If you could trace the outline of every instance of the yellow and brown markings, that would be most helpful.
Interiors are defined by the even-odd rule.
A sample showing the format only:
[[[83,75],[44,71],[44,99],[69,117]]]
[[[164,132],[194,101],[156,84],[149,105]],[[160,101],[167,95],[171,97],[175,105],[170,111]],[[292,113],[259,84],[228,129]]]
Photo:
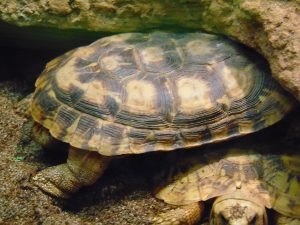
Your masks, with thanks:
[[[182,128],[180,129],[180,133],[183,138],[186,145],[193,145],[193,143],[198,143],[196,142],[200,141],[204,143],[206,141],[210,142],[208,141],[212,140],[210,131],[207,128],[207,126],[196,126],[198,127],[188,128],[186,129]]]
[[[150,64],[160,62],[164,60],[164,52],[162,48],[158,47],[148,47],[144,49],[143,49],[140,54],[141,54],[141,58],[144,63],[146,64]]]
[[[248,182],[252,180],[257,180],[261,179],[260,174],[261,176],[260,170],[262,170],[262,163],[255,163],[257,164],[253,163],[256,162],[261,159],[260,158],[254,155],[229,155],[225,157],[227,158],[220,161],[221,166],[220,164],[221,169],[220,174],[221,175],[229,177],[237,182],[247,183]],[[241,186],[240,186],[236,188],[241,188]]]
[[[225,40],[221,41],[216,39],[215,37],[210,37],[201,35],[197,36],[195,37],[191,36],[190,38],[186,38],[186,40],[182,42],[180,41],[185,63],[189,64],[212,65],[217,63],[223,61],[231,56],[231,55],[236,54],[234,50],[236,50],[232,42],[226,42]]]
[[[231,131],[232,131],[230,126],[227,125],[231,124],[227,122],[230,120],[222,120],[218,122],[217,122],[212,125],[208,125],[208,129],[210,133],[210,139],[216,141],[216,142],[219,141],[225,140],[230,138],[232,134]],[[232,132],[236,135],[237,135],[237,132]]]
[[[260,104],[257,105],[257,111],[261,112],[261,116],[264,120],[265,122],[265,126],[269,126],[280,120],[285,114],[292,110],[297,103],[293,99],[289,98],[288,93],[285,93],[281,91],[277,85],[277,89],[275,86],[273,90],[268,90],[268,95],[266,96],[259,96]],[[272,108],[269,106],[273,106]]]
[[[300,217],[300,172],[298,167],[300,164],[300,155],[296,154],[286,155],[279,156],[281,155],[270,155],[265,158],[264,163],[265,163],[264,170],[264,176],[265,186],[271,194],[272,198],[272,204],[274,209],[279,212],[287,216]]]
[[[138,37],[143,36],[142,34],[126,33],[122,33],[124,34],[120,34],[107,37],[102,38],[95,42],[94,43],[101,46],[105,46],[105,45],[114,43],[116,44],[126,42],[128,40],[134,39],[134,38]]]
[[[87,60],[92,57],[92,59],[94,55],[97,54],[98,49],[91,45],[87,45],[89,46],[80,47],[78,48],[73,52],[70,55],[71,58],[81,58]]]
[[[99,105],[97,106],[104,105],[105,101],[106,90],[104,87],[104,83],[99,80],[94,80],[92,83],[91,82],[85,92],[84,97],[85,101],[89,102],[92,104]]]
[[[222,78],[225,89],[226,97],[227,95],[230,100],[230,101],[242,99],[246,97],[253,88],[254,84],[253,85],[254,80],[251,74],[247,74],[246,75],[247,71],[239,71],[234,68],[229,68],[228,66],[224,65],[224,66],[220,72],[219,72]],[[248,65],[249,68],[245,68],[245,70],[251,69],[252,65]]]
[[[207,44],[207,40],[203,40],[199,39],[197,40],[193,40],[187,43],[186,46],[186,51],[190,53],[191,55],[196,56],[201,56],[210,55],[214,53],[215,51],[215,49],[211,47]]]
[[[157,102],[158,94],[159,94],[152,82],[147,81],[143,80],[130,80],[125,86],[126,94],[127,94],[125,102],[123,103],[123,107],[127,109],[129,112],[145,114],[157,114],[159,110],[159,108],[157,108]]]
[[[155,147],[156,149],[167,150],[172,149],[173,147],[177,142],[180,139],[176,130],[169,129],[166,129],[162,130],[158,130],[154,132]]]
[[[58,110],[56,114],[55,121],[49,129],[51,134],[56,138],[63,141],[67,140],[69,141],[74,131],[74,123],[79,116],[80,114],[75,110],[65,106],[61,106]],[[72,130],[70,129],[73,128]]]
[[[140,128],[158,129],[169,126],[169,124],[172,124],[173,108],[173,97],[172,92],[169,87],[167,79],[163,77],[157,77],[156,79],[152,79],[152,75],[147,76],[147,73],[144,77],[138,78],[132,78],[124,81],[123,85],[124,89],[124,93],[122,93],[122,103],[120,106],[120,111],[117,113],[115,121],[130,126]]]
[[[35,119],[54,132],[60,137],[70,135],[76,126],[83,127],[81,120],[86,117],[96,121],[93,129],[79,139],[80,146],[97,149],[96,143],[105,138],[107,147],[112,142],[114,147],[107,150],[106,154],[124,154],[132,152],[140,152],[160,150],[171,150],[175,148],[196,146],[256,131],[268,126],[280,120],[293,106],[290,100],[268,74],[249,59],[247,52],[230,41],[223,40],[212,35],[197,34],[178,34],[155,33],[147,35],[139,34],[123,34],[102,39],[86,47],[76,49],[50,62],[36,84],[37,88],[32,107]],[[121,141],[102,137],[102,122],[122,127],[123,133],[115,127],[116,133],[122,133]],[[137,135],[136,133],[151,129],[150,136]],[[72,119],[75,112],[81,115],[76,119]],[[56,116],[64,111],[67,116]],[[106,136],[111,135],[108,131]],[[61,118],[58,123],[57,118]]]
[[[36,81],[35,86],[38,87],[43,87],[48,80],[55,76],[55,72],[68,58],[72,53],[76,51],[76,49],[72,50],[71,50],[64,54],[51,60],[51,61],[47,63],[43,71],[40,75]]]
[[[254,153],[247,154],[249,153],[243,149],[224,154],[224,152],[214,152],[204,155],[204,159],[202,154],[192,154],[188,157],[184,156],[180,156],[179,162],[174,165],[179,167],[177,169],[177,173],[169,174],[168,177],[172,181],[158,192],[157,197],[162,199],[168,203],[181,205],[199,201],[204,201],[211,198],[219,196],[226,196],[229,198],[236,198],[236,197],[254,200],[254,201],[270,207],[270,199],[268,191],[262,186],[263,179],[262,175],[263,171],[263,163],[261,155]],[[185,160],[183,164],[179,163],[184,160]],[[185,168],[184,171],[180,168]]]
[[[285,168],[287,168],[289,172],[293,173],[291,174],[299,175],[300,177],[300,154],[298,153],[293,153],[295,154],[283,155],[280,158]]]
[[[109,76],[105,73],[98,70],[96,63],[87,61],[77,58],[72,58],[65,66],[64,70],[59,70],[56,75],[56,79],[52,83],[52,87],[57,97],[61,102],[77,109],[78,111],[98,117],[103,118],[107,118],[114,115],[118,109],[118,104],[120,104],[120,93],[122,90],[119,83],[114,78]]]
[[[119,81],[105,73],[98,73],[96,76],[94,81],[90,83],[90,85],[87,90],[84,96],[80,106],[81,111],[99,118],[105,119],[113,122],[115,116],[118,112],[121,104],[122,104],[122,93],[124,93],[124,89]]]
[[[78,69],[76,66],[76,65],[78,58],[71,58],[66,64],[57,71],[55,78],[57,84],[60,89],[66,92],[67,92],[70,90],[71,86],[79,87],[82,89],[84,89],[89,85],[81,82],[80,83],[79,75],[80,77]]]
[[[142,44],[137,47],[138,57],[140,58],[142,70],[149,72],[158,73],[153,75],[164,75],[164,73],[169,73],[180,68],[182,65],[182,61],[179,50],[174,42],[169,38],[163,38],[163,40],[158,40],[154,38],[147,43]]]
[[[118,55],[108,55],[110,56],[105,56],[101,58],[102,65],[105,69],[109,71],[113,71],[117,69],[118,68],[119,68],[124,65],[129,65],[127,64],[123,62],[122,63],[122,58]]]
[[[120,79],[122,79],[128,77],[128,76],[137,74],[140,72],[137,63],[137,59],[136,61],[134,50],[132,47],[124,45],[124,46],[117,47],[115,48],[109,49],[103,53],[99,59],[99,62],[104,70],[112,76],[116,76]]]
[[[99,119],[94,118],[90,116],[82,114],[80,114],[80,116],[75,122],[77,125],[74,130],[71,138],[69,141],[70,144],[75,147],[85,149],[93,150],[95,151],[101,142],[101,138],[99,141],[96,137],[102,137],[98,134],[101,132],[102,125],[102,121]],[[89,143],[94,144],[96,145],[89,145]]]
[[[272,194],[271,204],[272,209],[273,209],[283,215],[294,218],[300,218],[300,205],[299,196],[292,196],[277,192],[271,189],[270,191],[268,192]]]
[[[124,133],[125,129],[124,126],[120,126],[120,125],[112,123],[104,123],[101,130],[102,135],[102,139],[101,148],[105,148],[114,156],[122,142],[123,136],[127,136]]]
[[[48,128],[52,125],[55,120],[56,113],[59,108],[61,104],[60,103],[56,98],[54,92],[50,89],[49,91],[49,87],[45,87],[44,89],[37,89],[34,95],[31,107],[32,107],[32,110],[31,110],[34,120],[42,124]]]
[[[128,129],[127,135],[132,145],[142,145],[148,142],[155,142],[155,138],[154,131],[149,130],[145,129],[141,129],[132,128]]]
[[[260,95],[260,90],[262,85],[260,84],[261,80],[256,78],[259,76],[252,74],[247,70],[251,70],[252,66],[251,64],[247,64],[245,71],[241,71],[234,68],[229,67],[226,61],[218,63],[215,67],[215,75],[220,81],[222,83],[220,88],[214,89],[212,90],[219,90],[218,96],[214,91],[214,93],[216,96],[216,102],[218,106],[222,108],[227,115],[236,115],[241,114],[245,112],[253,110],[259,104],[258,95]]]
[[[179,98],[179,102],[178,109],[181,112],[185,114],[194,114],[194,113],[202,110],[206,110],[210,109],[214,107],[214,103],[211,98],[210,92],[210,88],[206,81],[205,81],[200,78],[192,78],[182,77],[182,78],[176,81],[177,87],[177,93]]]
[[[204,200],[232,192],[235,190],[235,183],[228,177],[221,175],[221,167],[218,162],[207,164],[200,160],[199,163],[189,168],[186,172],[175,175],[175,181],[165,187],[155,196],[162,199],[168,203],[179,205],[186,204],[199,201]]]

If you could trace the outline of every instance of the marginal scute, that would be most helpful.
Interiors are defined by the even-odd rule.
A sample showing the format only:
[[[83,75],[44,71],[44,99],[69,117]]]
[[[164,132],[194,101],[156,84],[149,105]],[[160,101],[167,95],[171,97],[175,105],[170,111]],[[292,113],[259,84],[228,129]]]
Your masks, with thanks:
[[[51,61],[36,82],[36,89],[32,103],[32,115],[35,121],[47,128],[54,137],[70,144],[75,147],[98,152],[105,155],[136,154],[158,150],[169,151],[180,148],[189,148],[219,141],[254,132],[274,124],[293,108],[294,102],[271,77],[270,71],[264,68],[264,61],[255,54],[228,39],[209,34],[197,33],[169,33],[155,32],[148,34],[133,33],[116,35],[101,39],[87,46],[75,49]]]

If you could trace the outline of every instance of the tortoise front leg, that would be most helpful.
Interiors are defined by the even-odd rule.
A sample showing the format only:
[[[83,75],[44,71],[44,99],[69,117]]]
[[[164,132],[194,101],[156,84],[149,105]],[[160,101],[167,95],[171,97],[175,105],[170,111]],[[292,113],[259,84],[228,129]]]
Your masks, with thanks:
[[[57,197],[65,198],[69,197],[71,193],[78,191],[81,187],[86,186],[92,185],[103,173],[107,167],[110,159],[111,158],[103,156],[96,152],[79,149],[70,146],[68,156],[67,163],[56,166],[51,167],[43,170],[33,177],[34,183],[40,188],[46,192]]]
[[[177,208],[164,213],[162,213],[153,219],[153,225],[193,225],[200,221],[201,218],[203,214],[204,209],[204,205],[203,202],[195,202],[197,203],[192,203],[187,205],[181,206]]]
[[[274,222],[275,225],[300,225],[300,219],[298,218],[299,219],[295,218],[292,218],[282,215],[278,213],[275,217]]]

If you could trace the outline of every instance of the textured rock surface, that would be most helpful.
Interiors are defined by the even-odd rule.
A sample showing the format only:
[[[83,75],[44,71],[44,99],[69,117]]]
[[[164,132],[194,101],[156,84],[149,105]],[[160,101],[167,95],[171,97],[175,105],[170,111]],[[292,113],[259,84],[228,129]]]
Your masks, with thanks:
[[[201,0],[151,0],[127,0],[43,0],[39,1],[31,0],[1,0],[0,5],[0,18],[10,23],[21,25],[34,25],[49,26],[61,28],[77,28],[96,31],[117,32],[137,31],[161,27],[180,27],[196,29],[203,29],[210,32],[222,33],[234,38],[262,53],[269,61],[274,77],[300,100],[300,0],[294,0],[285,1],[279,0]]]

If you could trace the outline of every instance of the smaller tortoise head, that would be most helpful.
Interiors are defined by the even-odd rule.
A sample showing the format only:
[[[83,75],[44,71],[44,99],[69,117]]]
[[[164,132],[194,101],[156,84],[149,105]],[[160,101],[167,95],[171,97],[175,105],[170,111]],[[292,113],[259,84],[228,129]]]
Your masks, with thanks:
[[[253,201],[245,199],[230,198],[226,198],[220,197],[214,202],[211,213],[210,218],[210,225],[268,225],[266,211],[264,206],[256,203]]]

